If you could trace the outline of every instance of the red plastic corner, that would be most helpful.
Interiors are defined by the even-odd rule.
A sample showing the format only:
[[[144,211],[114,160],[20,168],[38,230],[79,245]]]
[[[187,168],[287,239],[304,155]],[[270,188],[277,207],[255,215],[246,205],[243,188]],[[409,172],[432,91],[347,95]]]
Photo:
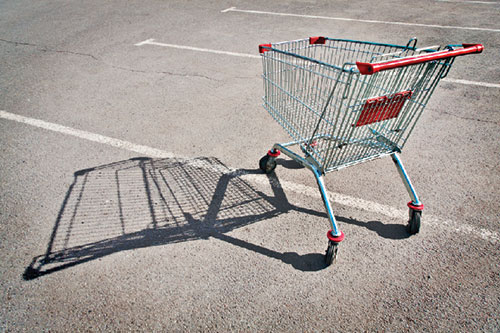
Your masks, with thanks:
[[[332,234],[332,230],[329,230],[327,234],[328,239],[333,242],[338,243],[342,242],[344,240],[345,236],[343,232],[341,230],[340,232],[340,236],[333,236]]]
[[[273,150],[269,150],[267,154],[268,156],[273,157],[278,157],[280,155],[280,151],[276,149],[274,154],[272,151]]]
[[[310,44],[325,44],[326,42],[326,38],[322,36],[317,36],[319,37],[311,37],[309,38]]]
[[[270,51],[272,46],[272,44],[260,44],[259,47],[259,53],[263,53],[267,51]]]
[[[356,64],[360,73],[363,75],[370,75],[374,73],[373,65],[370,63],[368,63],[356,62]]]
[[[410,209],[417,211],[423,211],[424,207],[424,205],[423,204],[417,205],[413,205],[411,201],[409,202],[407,203],[409,204],[407,204]]]

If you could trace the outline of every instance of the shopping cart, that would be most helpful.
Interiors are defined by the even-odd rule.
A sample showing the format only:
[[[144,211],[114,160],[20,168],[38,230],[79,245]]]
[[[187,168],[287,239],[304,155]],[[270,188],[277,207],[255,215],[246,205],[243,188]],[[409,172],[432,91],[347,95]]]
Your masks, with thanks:
[[[315,176],[332,228],[327,232],[328,244],[325,259],[327,265],[331,264],[337,255],[338,245],[345,237],[339,229],[331,208],[323,180],[326,173],[387,155],[391,156],[407,189],[411,200],[408,204],[409,210],[408,232],[413,235],[419,232],[423,207],[398,155],[401,151],[439,81],[447,75],[456,56],[483,52],[482,44],[449,45],[441,47],[416,48],[417,39],[412,37],[406,46],[320,37],[311,38],[272,44],[260,44],[259,49],[263,62],[264,106],[275,120],[287,131],[294,141],[287,143],[276,143],[260,161],[259,166],[266,173],[271,173],[276,167],[276,158],[282,153],[311,170]],[[296,149],[292,151],[292,147],[299,147],[303,154]]]

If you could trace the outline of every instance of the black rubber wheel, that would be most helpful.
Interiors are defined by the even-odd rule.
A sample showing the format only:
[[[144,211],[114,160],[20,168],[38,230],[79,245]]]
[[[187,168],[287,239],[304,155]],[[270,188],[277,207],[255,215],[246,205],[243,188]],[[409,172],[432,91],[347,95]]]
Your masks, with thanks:
[[[268,155],[266,155],[260,159],[259,164],[260,169],[267,174],[269,174],[273,172],[276,167],[277,163],[274,159],[272,160],[270,160],[270,156]]]
[[[335,260],[337,255],[338,249],[338,243],[335,243],[331,241],[329,241],[325,256],[325,262],[326,266],[330,266]]]
[[[418,233],[420,229],[421,223],[421,211],[416,211],[410,208],[409,215],[410,216],[407,227],[409,234],[413,235]]]

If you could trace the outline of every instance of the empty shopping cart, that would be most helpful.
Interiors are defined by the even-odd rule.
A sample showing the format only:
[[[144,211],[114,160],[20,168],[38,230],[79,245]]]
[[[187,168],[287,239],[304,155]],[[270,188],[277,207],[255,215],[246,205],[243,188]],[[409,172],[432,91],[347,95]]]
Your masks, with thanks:
[[[481,44],[448,45],[443,47],[416,48],[417,38],[410,39],[407,46],[321,37],[312,37],[307,39],[260,45],[259,50],[263,60],[264,106],[271,115],[288,133],[294,141],[287,143],[276,143],[260,161],[259,166],[265,173],[272,173],[276,166],[276,158],[282,153],[298,162],[313,172],[332,227],[327,233],[328,243],[325,259],[328,266],[336,259],[338,244],[345,238],[334,217],[322,177],[329,172],[388,155],[392,157],[410,196],[408,230],[411,235],[419,232],[423,207],[399,156],[413,129],[439,81],[447,75],[456,57],[484,51]]]

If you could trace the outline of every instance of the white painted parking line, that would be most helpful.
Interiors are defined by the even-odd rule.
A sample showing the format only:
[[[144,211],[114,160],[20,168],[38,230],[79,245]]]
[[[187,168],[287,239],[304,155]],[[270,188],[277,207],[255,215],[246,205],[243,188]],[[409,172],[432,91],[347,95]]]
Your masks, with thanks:
[[[135,44],[137,46],[149,45],[153,45],[172,48],[189,50],[192,51],[199,51],[208,53],[221,54],[232,56],[245,57],[250,58],[261,59],[260,55],[243,53],[230,52],[226,51],[203,48],[181,45],[171,44],[156,42],[152,38]],[[457,79],[446,78],[442,81],[467,85],[473,85],[492,88],[500,88],[500,84],[491,83],[485,82],[480,82],[472,81]]]
[[[457,79],[446,78],[442,81],[453,83],[468,85],[473,85],[491,88],[500,88],[500,84],[490,83],[482,82],[478,82],[465,80]]]
[[[6,119],[26,124],[51,131],[60,133],[103,144],[135,152],[149,156],[160,158],[167,158],[175,156],[170,153],[157,149],[105,136],[57,124],[48,122],[41,120],[22,116],[0,110],[0,118]]]
[[[403,221],[408,220],[408,209],[399,209],[386,205],[334,192],[329,192],[329,200],[335,204],[341,205],[386,216]],[[436,227],[446,228],[447,230],[451,230],[464,235],[468,235],[473,234],[485,240],[496,242],[500,242],[500,233],[482,228],[478,228],[464,223],[459,223],[447,220],[431,215],[425,214],[425,218],[424,223]],[[284,190],[321,199],[318,189],[309,187],[304,185],[282,180],[280,182]],[[255,183],[259,183],[263,185],[268,184],[268,179],[254,175],[246,175],[241,178],[245,178]]]
[[[474,4],[487,4],[492,5],[499,4],[498,2],[488,1],[481,1],[463,0],[436,0],[437,2],[441,2],[460,3],[464,3],[469,4],[467,3]]]
[[[266,15],[281,16],[294,17],[314,19],[331,20],[354,22],[392,25],[413,26],[432,28],[452,29],[465,30],[481,31],[496,32],[500,32],[500,29],[496,29],[473,27],[449,26],[444,25],[428,24],[415,23],[403,22],[381,21],[375,20],[357,19],[338,17],[321,16],[315,15],[298,14],[288,13],[272,12],[253,10],[246,10],[238,9],[235,7],[231,7],[221,11],[222,13],[235,12],[248,13],[253,14]]]
[[[19,115],[0,110],[0,118],[10,120],[55,132],[76,137],[82,139],[107,145],[138,153],[147,156],[157,158],[180,158],[185,159],[186,157],[178,156],[162,150],[125,141],[61,125]],[[340,193],[330,192],[329,199],[336,204],[347,206],[353,208],[387,216],[392,218],[403,219],[407,218],[407,210],[398,209],[393,207],[346,195]],[[467,235],[474,235],[488,241],[496,243],[500,241],[500,233],[477,227],[466,224],[460,224],[425,214],[425,223],[434,227],[439,227],[454,231]],[[281,185],[285,191],[294,192],[301,195],[305,195],[319,199],[320,195],[317,189],[303,185],[283,180],[280,180]],[[264,186],[269,185],[269,181],[266,176],[242,173],[241,177],[256,184]],[[226,173],[239,172],[234,168],[230,168]]]
[[[225,55],[241,57],[252,58],[260,58],[260,56],[251,54],[232,52],[219,50],[202,48],[182,45],[170,44],[155,42],[154,39],[149,39],[134,45],[138,46],[149,45],[153,45],[172,48],[188,50],[192,51],[205,52],[217,54],[221,54]]]

